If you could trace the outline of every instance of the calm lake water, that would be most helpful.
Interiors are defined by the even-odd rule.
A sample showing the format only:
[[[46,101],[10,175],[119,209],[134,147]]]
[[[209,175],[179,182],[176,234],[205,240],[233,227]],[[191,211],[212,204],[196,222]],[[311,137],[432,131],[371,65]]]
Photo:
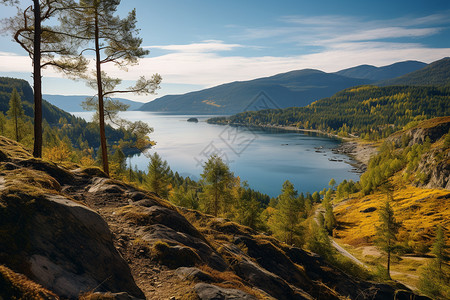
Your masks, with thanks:
[[[312,192],[321,190],[327,186],[330,179],[334,178],[338,183],[345,179],[359,180],[359,175],[353,172],[353,167],[348,164],[351,159],[346,156],[332,153],[332,149],[339,145],[340,141],[323,136],[276,130],[266,130],[206,124],[206,120],[212,116],[184,115],[176,115],[163,113],[131,111],[121,114],[125,118],[132,121],[141,120],[148,123],[155,130],[150,136],[157,144],[148,153],[158,152],[163,159],[167,160],[172,170],[183,176],[189,176],[195,180],[199,179],[202,171],[202,165],[213,152],[217,153],[229,164],[231,171],[243,181],[247,181],[251,188],[258,190],[272,196],[279,195],[284,180],[290,180],[299,192]],[[141,170],[147,170],[149,160],[146,155],[142,154],[131,158],[131,165]],[[73,112],[78,116],[89,119],[92,114],[88,112]],[[199,119],[198,123],[186,122],[191,116]],[[343,161],[330,161],[330,159],[337,160]]]

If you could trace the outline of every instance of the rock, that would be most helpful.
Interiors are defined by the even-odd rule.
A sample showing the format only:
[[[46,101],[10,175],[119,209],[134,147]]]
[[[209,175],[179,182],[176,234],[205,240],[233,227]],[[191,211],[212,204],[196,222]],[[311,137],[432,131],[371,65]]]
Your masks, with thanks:
[[[197,281],[208,282],[212,282],[216,281],[212,278],[212,276],[195,267],[181,267],[175,270],[176,274],[182,279],[184,280]]]
[[[103,219],[95,212],[84,206],[57,194],[31,195],[26,193],[18,194],[9,194],[4,190],[0,196],[0,225],[0,232],[7,232],[8,236],[0,238],[0,262],[7,265],[16,272],[22,273],[46,288],[65,298],[73,299],[78,298],[79,294],[94,289],[101,292],[126,292],[135,297],[144,298],[142,291],[136,286],[128,266],[113,245],[111,232]]]
[[[375,211],[378,209],[375,207],[369,207],[363,210],[360,210],[361,213],[370,213]]]
[[[89,299],[96,300],[94,299],[99,299],[118,300],[138,300],[141,298],[137,298],[132,296],[127,293],[124,292],[120,293],[101,293],[97,292],[92,294],[91,294]]]
[[[213,285],[204,283],[199,283],[195,285],[194,289],[198,296],[202,300],[229,300],[234,299],[253,300],[258,299],[254,296],[237,289],[233,289],[223,288]]]
[[[170,264],[172,267],[193,266],[199,257],[201,262],[217,270],[224,271],[227,267],[226,263],[204,240],[182,232],[178,232],[162,224],[155,224],[142,229],[142,233],[140,235],[141,239],[150,243],[153,244],[159,241],[165,241],[169,246],[167,259],[171,258],[175,261]],[[190,254],[190,258],[185,256],[186,261],[180,259],[180,257],[172,256],[177,253],[174,251],[183,251],[179,254],[185,255]],[[179,248],[171,249],[176,246]],[[188,248],[191,252],[187,251]]]
[[[186,121],[188,122],[191,122],[198,123],[198,119],[194,117],[190,118]]]
[[[268,293],[270,295],[277,299],[283,300],[296,299],[311,299],[310,297],[304,296],[299,293],[296,293],[284,280],[272,273],[258,266],[254,262],[242,260],[235,265],[234,264],[233,269],[236,273],[239,276],[253,285]]]

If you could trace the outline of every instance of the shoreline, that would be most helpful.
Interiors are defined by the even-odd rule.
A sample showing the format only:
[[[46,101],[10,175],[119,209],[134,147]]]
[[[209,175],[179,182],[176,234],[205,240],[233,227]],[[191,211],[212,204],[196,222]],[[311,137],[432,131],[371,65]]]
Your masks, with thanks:
[[[379,142],[366,142],[356,137],[344,137],[333,134],[315,129],[303,129],[292,126],[266,125],[249,125],[239,124],[233,123],[235,124],[227,124],[233,126],[243,126],[248,127],[277,129],[289,131],[316,133],[322,135],[341,140],[342,142],[341,144],[332,150],[333,152],[346,155],[350,157],[354,162],[346,162],[350,165],[357,169],[357,173],[361,174],[365,172],[367,168],[370,158],[378,153]]]

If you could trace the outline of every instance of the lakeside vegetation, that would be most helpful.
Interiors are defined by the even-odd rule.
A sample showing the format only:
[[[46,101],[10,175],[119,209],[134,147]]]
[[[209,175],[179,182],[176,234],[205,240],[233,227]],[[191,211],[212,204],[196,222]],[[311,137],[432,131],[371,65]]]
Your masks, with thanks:
[[[361,86],[344,90],[331,97],[319,100],[305,107],[296,107],[284,109],[276,109],[244,112],[228,117],[218,117],[209,119],[208,123],[219,124],[227,124],[249,126],[291,126],[301,129],[312,129],[339,135],[344,137],[353,136],[368,140],[380,140],[401,129],[408,124],[413,124],[430,118],[450,115],[450,87],[429,87],[395,86],[384,87],[370,86]]]

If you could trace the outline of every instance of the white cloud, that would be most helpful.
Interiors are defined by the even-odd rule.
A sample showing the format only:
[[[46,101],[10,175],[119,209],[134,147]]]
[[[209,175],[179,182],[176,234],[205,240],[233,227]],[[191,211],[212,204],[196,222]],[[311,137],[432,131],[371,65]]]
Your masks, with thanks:
[[[226,44],[222,41],[218,40],[207,40],[199,43],[186,44],[182,45],[166,45],[146,46],[143,48],[152,49],[157,49],[173,51],[180,52],[189,52],[193,53],[206,52],[230,51],[235,49],[244,47],[243,45],[237,44]]]

